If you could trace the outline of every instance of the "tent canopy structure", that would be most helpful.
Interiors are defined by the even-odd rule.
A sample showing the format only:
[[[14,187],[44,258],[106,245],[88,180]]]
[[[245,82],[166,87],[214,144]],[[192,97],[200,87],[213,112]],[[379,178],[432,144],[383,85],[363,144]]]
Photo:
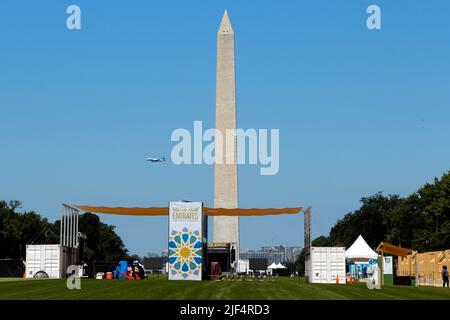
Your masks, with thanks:
[[[280,263],[275,263],[273,261],[271,265],[266,268],[268,269],[288,269],[285,266]]]
[[[252,208],[248,209],[238,208],[233,209],[219,208],[210,208],[204,207],[203,210],[204,214],[208,216],[260,216],[269,215],[292,214],[297,214],[303,209],[302,207],[286,208]],[[96,206],[74,205],[74,207],[87,212],[122,215],[139,216],[167,216],[169,212],[169,207],[148,207],[144,208],[132,207],[112,207]]]
[[[376,259],[378,258],[378,254],[373,250],[369,246],[361,235],[359,235],[355,242],[347,249],[345,254],[347,259],[356,260]]]
[[[385,242],[381,242],[377,248],[376,251],[382,254],[389,254],[402,257],[405,257],[410,254],[413,253],[413,249],[404,248]]]

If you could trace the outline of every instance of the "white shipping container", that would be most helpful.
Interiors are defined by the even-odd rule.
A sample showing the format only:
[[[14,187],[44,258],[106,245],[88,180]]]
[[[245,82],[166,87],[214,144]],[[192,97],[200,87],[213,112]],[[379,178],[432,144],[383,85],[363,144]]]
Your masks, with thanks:
[[[239,260],[237,263],[237,273],[244,274],[242,273],[248,274],[249,268],[249,261],[248,259],[246,260]]]
[[[45,245],[26,245],[26,278],[33,278],[37,272],[41,271],[46,273],[50,279],[57,279],[65,277],[67,268],[70,265],[76,264],[77,249],[63,246],[59,244],[49,244]]]
[[[309,282],[314,283],[331,283],[336,284],[336,278],[338,277],[339,284],[346,284],[346,270],[345,247],[311,247],[310,256],[306,262],[307,266],[305,270],[307,273],[306,277],[309,278]]]

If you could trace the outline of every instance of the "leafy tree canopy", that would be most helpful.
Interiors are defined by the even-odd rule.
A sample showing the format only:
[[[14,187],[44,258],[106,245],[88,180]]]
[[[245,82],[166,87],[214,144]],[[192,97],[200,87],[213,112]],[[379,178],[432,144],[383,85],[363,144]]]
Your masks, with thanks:
[[[27,244],[55,244],[59,243],[60,231],[60,219],[52,224],[45,218],[33,211],[19,213],[15,211],[21,207],[20,201],[0,201],[0,258],[25,258],[25,249]],[[85,244],[81,244],[84,251],[84,258],[85,262],[102,261],[109,263],[114,263],[118,260],[128,258],[128,252],[122,240],[114,231],[115,227],[102,223],[97,215],[90,213],[80,214],[79,223],[79,230],[86,235],[87,239]]]

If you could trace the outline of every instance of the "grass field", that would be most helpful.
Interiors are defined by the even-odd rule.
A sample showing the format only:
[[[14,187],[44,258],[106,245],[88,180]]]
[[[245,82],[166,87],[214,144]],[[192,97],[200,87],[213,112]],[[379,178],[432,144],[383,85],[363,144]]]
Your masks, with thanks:
[[[238,300],[265,299],[279,299],[283,300],[304,299],[332,299],[336,300],[359,299],[445,299],[450,300],[450,288],[420,287],[386,286],[379,290],[369,290],[364,284],[342,285],[331,285],[305,284],[302,278],[280,278],[275,281],[260,282],[254,281],[169,281],[164,277],[155,277],[140,281],[114,280],[103,280],[83,279],[81,283],[81,290],[71,290],[67,289],[65,280],[0,280],[0,299],[74,299],[78,300],[101,299],[131,299],[135,300],[146,299],[185,299],[189,300],[230,299]]]

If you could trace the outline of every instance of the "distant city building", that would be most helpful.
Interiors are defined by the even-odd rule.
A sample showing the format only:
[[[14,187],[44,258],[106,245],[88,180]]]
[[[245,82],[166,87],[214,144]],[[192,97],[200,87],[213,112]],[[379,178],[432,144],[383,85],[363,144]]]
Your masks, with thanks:
[[[284,256],[280,253],[264,252],[266,251],[258,250],[244,249],[240,251],[240,259],[242,260],[263,259],[267,259],[268,266],[269,265],[273,263],[277,263],[282,262],[282,256]]]
[[[150,257],[148,258],[154,257],[158,257],[159,255],[158,254],[153,252],[149,252],[146,257]]]
[[[169,251],[165,250],[160,253],[152,252],[146,253],[148,254],[144,257],[150,258],[161,257],[166,257],[168,256],[168,252]]]
[[[274,258],[275,256],[278,257],[279,255],[279,261],[273,261],[276,262],[282,262],[286,261],[286,249],[284,246],[280,245],[278,246],[274,246],[270,247],[266,246],[261,248],[261,251],[266,253],[273,254]]]
[[[286,248],[286,260],[289,261],[295,262],[299,257],[301,253],[301,247],[299,246],[292,246]]]
[[[265,246],[260,249],[240,249],[240,259],[244,260],[255,259],[267,259],[268,264],[276,263],[280,263],[288,261],[296,261],[301,253],[301,247],[297,246],[287,247],[281,245],[277,246]]]

